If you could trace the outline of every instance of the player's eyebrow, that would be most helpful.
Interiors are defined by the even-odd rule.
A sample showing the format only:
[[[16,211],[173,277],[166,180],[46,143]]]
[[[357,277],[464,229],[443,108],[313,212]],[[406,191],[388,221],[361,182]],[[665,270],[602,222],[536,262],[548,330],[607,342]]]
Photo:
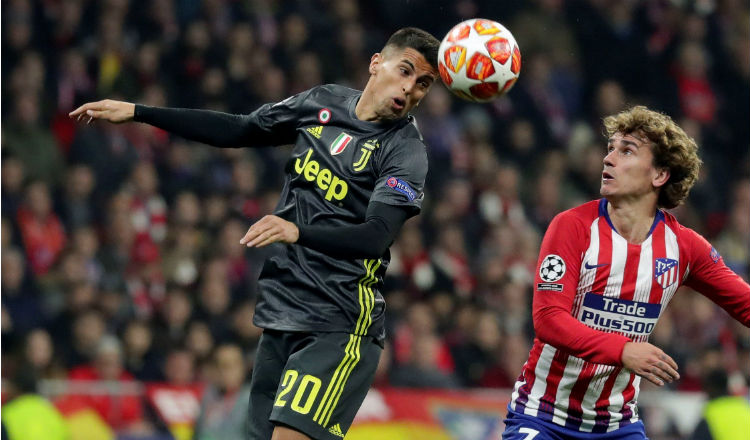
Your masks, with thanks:
[[[429,79],[430,82],[434,82],[436,80],[436,76],[429,73],[420,76],[419,79]],[[415,66],[412,62],[407,59],[403,59],[402,62],[406,64],[414,71],[416,71],[416,67]]]
[[[632,146],[636,148],[640,148],[638,144],[632,141],[627,140],[623,137],[619,138],[618,138],[621,142],[627,145]],[[608,145],[610,145],[614,143],[615,139],[614,137],[610,137],[608,140]]]

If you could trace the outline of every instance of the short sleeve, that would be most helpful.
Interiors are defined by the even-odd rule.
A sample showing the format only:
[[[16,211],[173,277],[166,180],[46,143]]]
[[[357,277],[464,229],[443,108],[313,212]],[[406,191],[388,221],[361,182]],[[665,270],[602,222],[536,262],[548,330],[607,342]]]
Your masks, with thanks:
[[[426,150],[424,144],[416,139],[407,139],[385,151],[378,164],[378,177],[370,201],[408,208],[410,215],[417,215],[420,211],[424,196],[423,192],[428,166]]]

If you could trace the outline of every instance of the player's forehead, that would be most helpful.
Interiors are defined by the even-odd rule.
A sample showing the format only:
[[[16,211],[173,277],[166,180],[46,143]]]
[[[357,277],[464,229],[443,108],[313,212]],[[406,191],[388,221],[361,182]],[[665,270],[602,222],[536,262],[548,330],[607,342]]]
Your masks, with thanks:
[[[392,47],[386,51],[386,57],[399,63],[403,62],[411,65],[415,70],[418,76],[428,75],[435,79],[438,74],[436,70],[426,59],[424,55],[414,48],[408,47],[404,48]]]

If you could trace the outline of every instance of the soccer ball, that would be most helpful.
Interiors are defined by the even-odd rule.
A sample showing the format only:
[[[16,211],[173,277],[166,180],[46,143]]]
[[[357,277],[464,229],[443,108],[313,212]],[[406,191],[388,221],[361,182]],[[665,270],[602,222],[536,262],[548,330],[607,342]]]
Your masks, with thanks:
[[[447,87],[460,98],[475,102],[486,102],[501,96],[510,90],[518,78],[521,67],[521,56],[519,47],[510,31],[495,21],[480,18],[463,21],[452,28],[441,42],[438,53],[438,64],[440,76]]]

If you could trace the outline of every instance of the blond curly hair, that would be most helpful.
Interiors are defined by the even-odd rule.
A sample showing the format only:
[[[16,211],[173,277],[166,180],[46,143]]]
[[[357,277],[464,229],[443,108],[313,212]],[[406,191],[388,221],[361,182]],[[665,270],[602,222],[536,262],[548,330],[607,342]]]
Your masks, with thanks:
[[[685,199],[698,177],[702,162],[697,153],[698,147],[695,141],[690,137],[667,115],[651,110],[644,106],[635,106],[616,115],[608,116],[603,121],[607,138],[618,132],[625,134],[640,133],[652,142],[653,163],[655,167],[669,169],[670,176],[666,184],[660,190],[657,203],[659,207],[670,209],[679,206]]]

